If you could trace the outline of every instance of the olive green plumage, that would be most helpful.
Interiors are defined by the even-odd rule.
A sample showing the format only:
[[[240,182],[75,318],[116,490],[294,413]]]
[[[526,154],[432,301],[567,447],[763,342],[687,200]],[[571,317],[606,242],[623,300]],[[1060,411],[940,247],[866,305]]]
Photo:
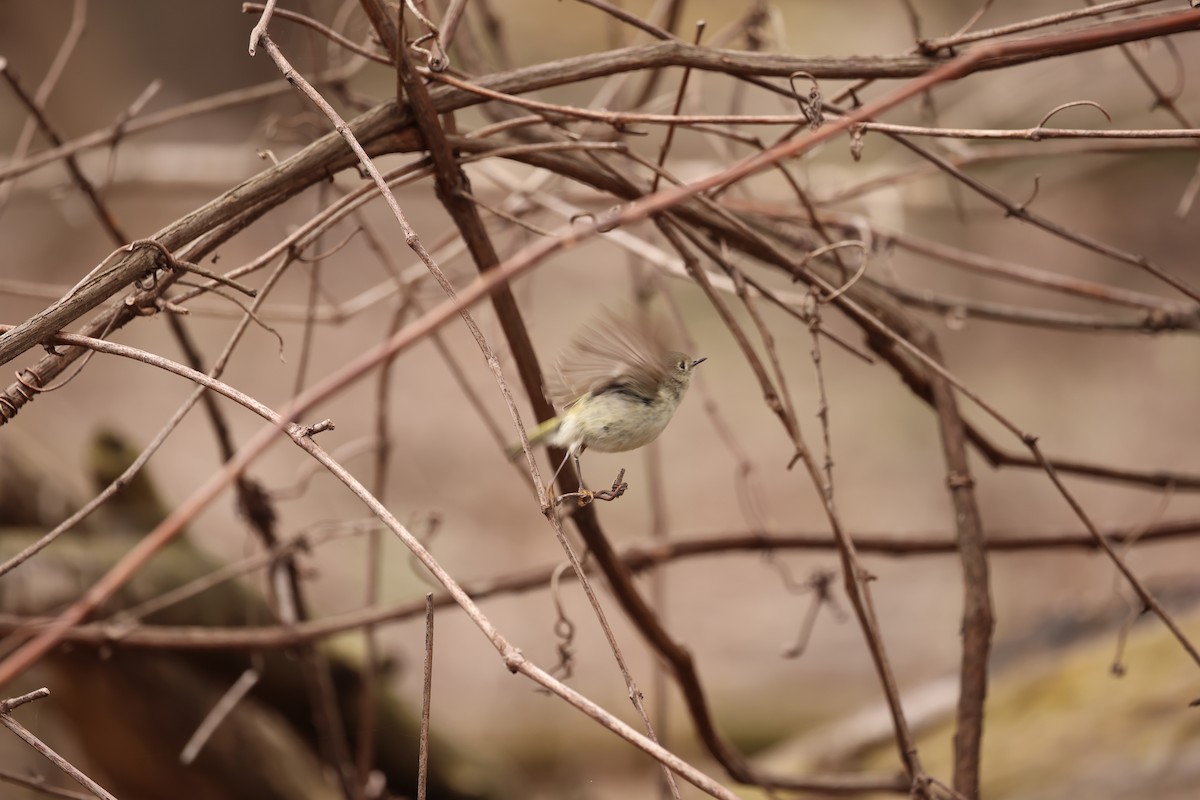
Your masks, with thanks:
[[[559,381],[558,399],[565,402],[563,413],[538,425],[528,436],[531,445],[545,444],[565,449],[574,456],[589,448],[602,452],[621,452],[641,448],[656,439],[666,428],[690,384],[696,367],[705,360],[665,348],[663,335],[651,320],[632,320],[608,312],[598,323],[584,329],[558,360],[557,372]],[[522,451],[519,445],[508,450],[513,458]]]

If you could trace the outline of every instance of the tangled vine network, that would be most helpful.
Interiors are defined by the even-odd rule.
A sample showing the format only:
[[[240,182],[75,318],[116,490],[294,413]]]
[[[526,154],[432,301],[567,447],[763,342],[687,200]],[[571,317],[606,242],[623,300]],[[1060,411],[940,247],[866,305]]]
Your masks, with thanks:
[[[378,661],[380,627],[427,613],[431,659],[433,609],[457,605],[494,648],[501,663],[656,760],[664,793],[680,797],[679,779],[716,798],[738,797],[725,782],[768,792],[980,797],[995,622],[991,565],[997,552],[1084,549],[1106,557],[1124,585],[1200,669],[1200,650],[1130,558],[1133,545],[1196,535],[1200,520],[1156,520],[1132,530],[1106,529],[1077,487],[1088,481],[1179,495],[1200,490],[1200,472],[1133,468],[1126,461],[1052,456],[1005,400],[976,387],[942,355],[949,335],[975,320],[1049,336],[1186,338],[1200,332],[1195,198],[1200,191],[1200,131],[1189,117],[1187,80],[1200,63],[1200,11],[1183,3],[1116,0],[985,27],[994,10],[988,1],[948,36],[931,38],[917,2],[896,3],[902,55],[844,56],[791,55],[781,43],[779,8],[754,0],[720,31],[688,23],[689,3],[663,0],[643,15],[609,0],[578,0],[571,13],[606,30],[611,47],[542,63],[523,63],[496,0],[358,0],[300,12],[273,1],[241,7],[249,54],[211,56],[273,63],[273,79],[150,112],[162,85],[155,80],[112,124],[73,138],[55,125],[50,101],[90,20],[87,0],[76,0],[62,46],[38,87],[0,54],[10,117],[24,120],[12,157],[0,167],[0,202],[9,213],[27,196],[18,188],[57,166],[111,249],[76,271],[70,287],[0,277],[0,295],[39,301],[37,313],[0,322],[0,362],[18,370],[0,397],[0,424],[19,429],[37,400],[119,356],[191,382],[193,391],[128,470],[96,497],[0,566],[0,582],[55,552],[56,542],[130,481],[198,403],[207,415],[225,463],[66,605],[35,619],[5,612],[0,685],[7,687],[66,643],[161,651],[304,649],[336,634],[357,631]],[[772,533],[754,513],[754,474],[764,468],[710,394],[700,401],[713,437],[736,464],[736,493],[749,534],[664,539],[621,551],[603,524],[608,505],[565,503],[580,481],[570,463],[549,487],[524,431],[556,414],[519,288],[563,254],[596,245],[625,252],[635,266],[637,304],[660,298],[686,332],[679,293],[691,292],[734,347],[791,455],[768,468],[801,477],[796,493],[822,509],[819,534]],[[691,649],[662,613],[662,566],[692,556],[804,549],[835,552],[840,568],[802,585],[815,599],[803,628],[843,593],[887,710],[898,771],[790,772],[762,764],[726,734]],[[248,526],[270,555],[286,551],[270,495],[246,476],[268,447],[285,437],[357,497],[373,517],[362,609],[325,618],[311,613],[303,573],[290,558],[260,558],[245,568],[272,574],[274,624],[199,629],[144,624],[118,631],[92,619],[230,486]],[[412,512],[386,496],[388,464],[405,446],[393,430],[390,372],[404,354],[430,343],[498,445],[523,441],[522,481],[570,564],[464,582],[403,519]],[[893,373],[928,412],[936,431],[952,536],[866,536],[851,530],[836,499],[832,422],[839,396],[827,367],[840,359]],[[147,133],[282,98],[302,101],[309,138],[264,156],[271,164],[142,239],[130,234],[88,158],[124,155]],[[961,568],[961,609],[951,774],[926,769],[864,555],[956,554]],[[1003,188],[1005,167],[1035,156],[1080,165],[1098,157],[1191,159],[1174,192],[1172,229],[1186,244],[1153,257],[1127,249],[1122,239],[1046,210],[1037,180],[1015,197]],[[579,581],[635,708],[631,723],[571,686],[564,665],[544,666],[521,650],[479,605],[488,595],[558,588],[565,573]],[[1103,58],[1105,80],[1124,80],[1170,127],[1128,127],[1087,87],[1018,128],[945,127],[945,97],[968,87],[970,113],[993,119],[1023,68]],[[1036,234],[1103,267],[1082,276],[1023,263],[890,225],[876,198],[903,196],[917,186],[935,186],[961,213],[998,217],[1011,237]],[[1077,533],[996,537],[980,506],[972,454],[994,469],[1038,474],[1076,523]],[[302,326],[295,391],[271,405],[223,378],[247,331]],[[317,409],[368,379],[380,386],[372,470],[351,470],[321,445],[339,419],[316,420]],[[317,332],[386,302],[393,305],[387,330],[324,373],[310,353]],[[383,605],[379,572],[383,530],[392,532],[437,584],[429,600]],[[889,266],[896,253],[1023,289],[1013,302],[919,287]],[[270,226],[269,213],[307,192],[318,197],[318,209],[244,264],[228,269],[213,254]],[[499,423],[469,378],[478,362],[462,360],[444,338],[459,325],[471,336],[511,419]],[[359,271],[365,259],[386,276],[350,302],[330,306],[320,285],[334,267]],[[654,693],[634,674],[596,577],[653,658]],[[149,318],[163,319],[185,362],[111,340]],[[700,750],[664,737],[656,692],[678,692]],[[334,750],[346,797],[366,796],[369,723],[358,738],[360,755]],[[216,360],[206,361],[188,328],[205,314],[238,320]],[[806,360],[819,434],[806,433],[785,373]],[[0,702],[0,721],[44,753],[52,751],[14,719],[37,693]],[[263,418],[257,433],[238,440],[217,396]],[[444,231],[431,236],[409,221],[412,203],[441,208]],[[289,278],[308,288],[303,307],[274,304]],[[836,186],[814,164],[833,151],[845,156]],[[662,465],[652,458],[651,503],[662,514]],[[113,796],[61,757],[55,762],[100,797]],[[393,216],[386,231],[363,214],[381,200]],[[600,498],[627,503],[623,473]],[[430,728],[430,671],[427,663],[422,738]],[[396,230],[417,263],[398,264]],[[446,267],[462,255],[474,268],[469,278]],[[590,282],[612,282],[611,270],[596,269]],[[366,259],[346,256],[351,244],[365,247]]]

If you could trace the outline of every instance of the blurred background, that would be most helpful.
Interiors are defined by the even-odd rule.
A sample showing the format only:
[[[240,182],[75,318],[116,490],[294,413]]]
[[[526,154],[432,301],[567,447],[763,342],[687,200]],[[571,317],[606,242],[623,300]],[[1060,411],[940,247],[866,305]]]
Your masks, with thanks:
[[[1194,711],[1198,667],[1153,618],[1131,630],[1119,679],[1110,670],[1134,601],[1109,561],[1088,550],[994,552],[990,561],[997,624],[982,776],[987,797],[1186,797],[1200,770]],[[601,485],[623,467],[630,490],[597,513],[617,549],[651,545],[655,527],[672,540],[754,532],[826,534],[829,526],[803,470],[786,470],[793,450],[731,335],[697,287],[647,266],[611,235],[559,253],[512,286],[544,369],[587,319],[634,302],[635,286],[650,280],[653,308],[709,361],[654,450],[585,456],[589,480]],[[64,141],[114,124],[155,81],[142,116],[254,84],[280,84],[272,97],[187,117],[79,156],[114,217],[133,238],[151,234],[325,133],[331,126],[283,81],[265,53],[245,53],[256,17],[234,3],[125,2],[87,7],[85,28],[43,108]],[[900,770],[877,679],[839,583],[819,610],[801,657],[783,657],[801,634],[815,596],[794,586],[839,565],[836,552],[779,550],[679,559],[638,585],[660,598],[666,627],[693,652],[719,728],[745,752],[779,773]],[[1144,473],[1198,474],[1200,371],[1194,329],[1174,332],[1067,330],[978,319],[965,308],[911,312],[935,332],[949,370],[1058,457]],[[521,467],[506,462],[502,442],[516,437],[500,394],[474,342],[458,320],[397,358],[387,378],[386,411],[392,448],[382,498],[460,582],[473,583],[564,560]],[[876,237],[869,277],[974,301],[1127,319],[1137,313],[968,272],[892,244],[890,234],[918,237],[1004,261],[1195,305],[1146,273],[1027,226],[940,174],[882,136],[868,133],[858,162],[842,136],[790,166],[821,209],[861,221]],[[462,796],[602,798],[656,795],[660,775],[647,757],[511,673],[460,610],[438,612],[432,722]],[[1200,211],[1176,212],[1198,163],[1195,138],[1073,151],[1060,141],[987,144],[952,139],[921,142],[954,158],[1006,148],[1007,156],[968,161],[969,174],[1067,228],[1145,257],[1196,286]],[[403,270],[418,264],[384,205],[376,200],[326,236],[273,290],[260,317],[278,336],[252,325],[222,379],[274,409],[389,335],[400,302],[364,225]],[[936,416],[887,368],[822,341],[836,505],[849,532],[893,539],[954,535]],[[1184,127],[1160,108],[1127,59],[1138,58],[1188,119],[1200,119],[1197,35],[983,72],[934,93],[935,116],[914,101],[886,121],[947,127],[1030,128],[1059,104],[1087,99],[1104,107],[1063,110],[1050,125],[1103,129]],[[7,487],[27,472],[49,499],[21,525],[46,530],[95,493],[93,453],[105,430],[137,449],[148,444],[192,386],[141,364],[98,355],[62,388],[40,395],[0,431]],[[900,558],[864,553],[881,627],[929,772],[948,780],[961,639],[962,569],[953,552]],[[114,248],[59,161],[2,186],[0,323],[16,325],[61,296]],[[912,51],[911,4],[926,38],[953,34],[975,9],[956,2],[779,2],[764,6],[763,50],[816,56],[899,55]],[[465,12],[474,41],[485,41],[484,9],[499,21],[506,47],[450,55],[460,69],[530,65],[650,40],[582,3],[494,0]],[[435,587],[390,534],[376,562],[362,534],[341,536],[297,558],[314,618],[364,608],[366,572],[381,568],[380,606],[416,600]],[[58,667],[24,676],[4,697],[46,684],[52,696],[15,712],[30,729],[122,798],[173,796],[150,781],[134,786],[115,762],[139,749],[99,746],[73,710],[100,693]],[[369,518],[361,503],[296,448],[277,443],[248,472],[268,492],[283,539]],[[970,455],[986,535],[999,539],[1085,531],[1041,471],[995,468]],[[1063,479],[1102,530],[1134,530],[1198,515],[1196,490],[1067,476]],[[81,4],[0,2],[0,57],[30,94],[47,74]],[[72,533],[0,581],[5,613],[54,612],[84,589],[100,556],[70,549]],[[727,784],[642,640],[600,589],[635,679],[659,714],[664,743]],[[575,628],[572,686],[636,726],[620,675],[578,586],[565,584],[560,599]],[[209,418],[197,407],[147,465],[167,509],[184,500],[222,464]],[[378,376],[372,374],[305,418],[336,423],[318,441],[372,487]],[[1198,545],[1186,537],[1130,547],[1127,562],[1195,637]],[[351,170],[284,203],[218,249],[215,270],[252,260],[362,179]],[[823,453],[811,337],[803,322],[762,303],[807,445]],[[549,669],[558,659],[554,601],[546,588],[483,600],[487,616],[525,655]],[[228,491],[188,527],[194,567],[237,562],[264,551]],[[411,710],[420,708],[423,618],[378,627],[382,685]],[[426,178],[396,194],[418,234],[459,287],[476,275],[465,254],[441,255],[454,230]],[[693,73],[684,113],[795,113],[795,107],[722,74]],[[349,58],[312,31],[275,18],[270,35],[306,76],[346,65]],[[681,130],[667,166],[684,179],[711,173],[750,150]],[[190,302],[186,326],[211,364],[242,312],[213,295]],[[392,69],[367,62],[329,97],[347,118],[396,93]],[[706,20],[705,43],[730,30],[725,48],[749,46],[735,27],[753,4],[679,3],[679,37]],[[497,208],[532,170],[515,162],[468,168],[475,197]],[[161,314],[125,326],[116,341],[184,360]],[[366,42],[370,27],[355,9],[317,0],[284,4]],[[69,784],[14,736],[0,736],[0,770]],[[527,427],[534,422],[490,305],[474,310],[514,389]],[[1072,3],[1008,2],[989,9],[978,29],[1079,7]],[[0,150],[11,153],[29,116],[12,91],[0,91]],[[551,181],[546,193],[595,215],[620,202],[574,183]],[[767,176],[739,197],[805,216],[784,182]],[[484,211],[502,258],[539,237]],[[605,83],[599,79],[536,94],[547,101],[588,106]],[[964,398],[963,415],[1007,451],[1021,444]],[[221,400],[237,444],[261,428],[261,420]],[[668,114],[681,73],[668,71],[647,110]],[[630,147],[656,158],[664,129],[638,125]],[[777,290],[800,291],[776,272],[740,256],[739,265]],[[555,231],[567,221],[537,207],[519,209],[528,223]],[[830,310],[822,324],[861,348],[862,333]],[[422,310],[442,301],[438,286],[423,280],[408,289]],[[362,636],[349,634],[331,661],[362,659]],[[474,106],[456,115],[461,132],[492,121]],[[212,682],[213,702],[244,666],[239,662]],[[93,678],[109,654],[75,653]],[[244,578],[244,591],[269,595],[261,570]],[[62,578],[42,600],[43,561]],[[119,516],[92,521],[93,536],[124,525]],[[303,311],[314,297],[322,319],[307,331]],[[418,157],[400,153],[377,160],[383,170]],[[743,306],[726,297],[746,331],[755,328]],[[650,225],[624,231],[663,246]],[[627,10],[649,17],[653,3],[627,2]],[[148,666],[127,654],[126,678]],[[36,796],[34,790],[5,786],[5,797]],[[311,764],[312,774],[334,787],[328,768]],[[43,355],[38,349],[12,363],[14,371]],[[848,83],[821,83],[827,100]],[[169,760],[147,750],[142,765]],[[779,128],[751,130],[771,142]]]

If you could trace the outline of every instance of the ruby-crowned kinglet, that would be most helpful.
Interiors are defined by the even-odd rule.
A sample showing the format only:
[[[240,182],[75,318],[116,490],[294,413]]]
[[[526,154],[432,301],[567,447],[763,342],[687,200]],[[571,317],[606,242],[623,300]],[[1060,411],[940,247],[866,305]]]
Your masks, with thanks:
[[[657,438],[668,424],[689,385],[696,366],[706,360],[667,350],[660,331],[650,322],[638,323],[611,313],[579,335],[558,360],[558,374],[562,385],[556,399],[567,401],[563,413],[538,425],[529,435],[530,445],[544,444],[567,449],[569,455],[576,457],[588,447],[603,452],[622,452],[642,447]],[[522,452],[519,444],[509,448],[510,457],[515,458]]]

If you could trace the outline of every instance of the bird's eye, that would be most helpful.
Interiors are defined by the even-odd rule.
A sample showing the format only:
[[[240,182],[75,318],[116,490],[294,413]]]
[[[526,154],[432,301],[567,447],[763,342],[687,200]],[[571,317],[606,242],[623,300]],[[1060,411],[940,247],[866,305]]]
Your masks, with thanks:
[[[684,361],[679,361],[678,366],[679,370],[684,371],[686,371],[687,367],[687,363]]]

